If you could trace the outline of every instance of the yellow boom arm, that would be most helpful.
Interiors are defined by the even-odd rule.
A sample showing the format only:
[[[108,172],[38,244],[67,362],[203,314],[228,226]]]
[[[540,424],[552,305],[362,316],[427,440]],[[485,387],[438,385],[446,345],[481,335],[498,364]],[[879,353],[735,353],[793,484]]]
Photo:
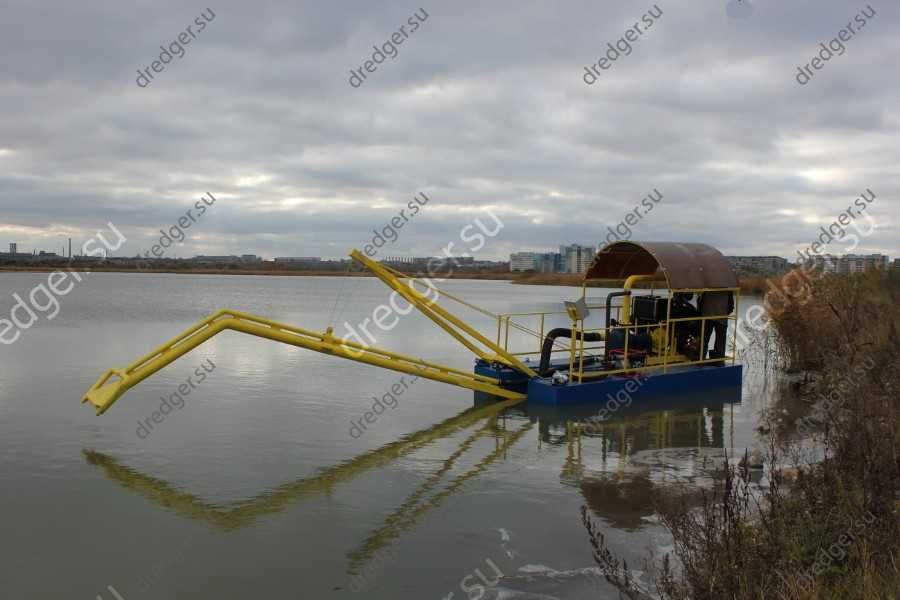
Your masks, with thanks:
[[[478,356],[485,360],[504,364],[523,373],[529,377],[536,377],[537,373],[514,356],[453,314],[409,285],[404,285],[399,278],[406,276],[372,260],[355,248],[350,254],[353,259],[359,262],[426,316]]]
[[[501,388],[497,379],[459,370],[406,355],[335,338],[330,328],[324,332],[315,332],[237,311],[224,309],[216,312],[168,342],[123,369],[110,369],[98,380],[85,395],[82,402],[88,402],[96,408],[98,415],[102,414],[128,390],[209,339],[224,330],[232,330],[348,359],[511,399],[525,398],[524,394]]]
[[[498,379],[463,371],[410,356],[335,338],[330,327],[324,332],[314,332],[238,311],[224,309],[216,312],[181,334],[125,368],[108,370],[87,392],[82,401],[93,405],[101,415],[128,390],[220,332],[227,329],[361,362],[511,399],[523,399],[526,395],[501,387]],[[507,365],[531,377],[538,375],[514,356],[429,298],[401,280],[406,277],[372,260],[357,250],[353,250],[350,255],[439,326],[482,359]]]

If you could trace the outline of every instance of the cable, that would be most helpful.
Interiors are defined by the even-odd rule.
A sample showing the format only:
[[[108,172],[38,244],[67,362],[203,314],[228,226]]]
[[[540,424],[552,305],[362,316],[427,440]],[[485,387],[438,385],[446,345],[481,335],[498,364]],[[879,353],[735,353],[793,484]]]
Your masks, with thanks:
[[[337,309],[338,303],[343,296],[343,293],[346,282],[346,278],[350,277],[350,274],[353,263],[351,260],[348,264],[347,273],[344,277],[341,278],[341,283],[338,294],[337,293],[328,324],[332,328],[336,325],[335,318],[335,314]],[[343,307],[341,313],[343,313]]]

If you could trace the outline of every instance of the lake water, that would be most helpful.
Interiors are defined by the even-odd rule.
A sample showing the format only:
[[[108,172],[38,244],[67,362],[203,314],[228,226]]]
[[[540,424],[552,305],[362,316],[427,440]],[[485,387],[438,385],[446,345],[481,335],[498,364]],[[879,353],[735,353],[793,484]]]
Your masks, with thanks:
[[[471,391],[427,380],[409,381],[396,403],[358,436],[351,426],[401,379],[401,374],[226,331],[130,391],[101,418],[79,398],[107,368],[125,366],[219,307],[238,309],[315,330],[360,323],[388,299],[388,289],[376,279],[92,273],[60,302],[60,313],[50,322],[44,316],[13,345],[0,345],[0,597],[12,599],[217,599],[294,598],[457,599],[617,598],[616,593],[598,576],[579,512],[585,504],[615,550],[636,566],[648,550],[665,551],[671,542],[653,517],[652,494],[709,485],[725,450],[736,456],[759,443],[754,430],[761,409],[770,401],[764,375],[748,370],[741,403],[719,396],[667,398],[623,411],[601,428],[579,434],[578,423],[586,416],[478,403]],[[576,288],[513,285],[507,282],[452,280],[441,287],[494,312],[557,310],[580,291]],[[377,330],[377,345],[469,370],[473,355],[415,311],[388,332]],[[0,318],[9,317],[14,291],[24,296],[47,275],[0,272]],[[209,373],[151,431],[140,426],[205,365]],[[497,325],[457,310],[493,337]]]

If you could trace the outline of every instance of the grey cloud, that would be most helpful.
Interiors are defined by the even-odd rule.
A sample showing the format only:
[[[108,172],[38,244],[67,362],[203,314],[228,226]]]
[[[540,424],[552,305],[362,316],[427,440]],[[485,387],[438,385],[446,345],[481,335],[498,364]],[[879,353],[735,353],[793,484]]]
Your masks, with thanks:
[[[792,254],[794,247],[807,244],[819,226],[812,217],[830,220],[868,186],[880,195],[872,210],[881,227],[861,249],[898,255],[898,82],[892,76],[900,44],[897,7],[873,4],[879,14],[805,87],[794,82],[795,71],[864,6],[831,0],[754,4],[754,12],[742,20],[728,17],[725,0],[695,4],[657,2],[665,13],[625,57],[592,86],[584,85],[580,73],[654,3],[607,7],[587,2],[414,3],[210,3],[217,19],[144,90],[135,86],[135,70],[147,66],[205,7],[171,2],[139,2],[127,10],[94,0],[79,2],[7,2],[0,32],[0,245],[16,240],[22,248],[52,249],[61,230],[88,235],[111,220],[130,238],[122,254],[137,252],[207,190],[222,198],[177,252],[343,255],[423,189],[434,201],[404,232],[392,253],[437,254],[475,214],[455,209],[492,204],[507,226],[481,254],[493,258],[521,248],[551,248],[563,242],[597,243],[654,186],[665,192],[667,201],[636,227],[636,237],[709,241],[726,251]],[[431,16],[359,90],[348,86],[349,69],[356,68],[420,6]]]

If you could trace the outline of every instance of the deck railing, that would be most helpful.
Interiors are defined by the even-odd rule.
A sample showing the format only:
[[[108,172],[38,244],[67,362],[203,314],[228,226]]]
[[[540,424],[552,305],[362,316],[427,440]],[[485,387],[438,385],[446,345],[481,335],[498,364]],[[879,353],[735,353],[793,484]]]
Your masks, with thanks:
[[[572,318],[567,311],[546,311],[507,313],[497,316],[497,344],[512,355],[523,357],[540,356],[544,339],[548,331],[548,320],[560,321],[560,317],[567,317],[567,325],[575,333],[567,342],[555,341],[551,354],[568,353],[569,357],[568,371],[571,381],[581,382],[587,379],[620,374],[629,374],[661,369],[664,373],[674,366],[678,367],[726,362],[736,363],[737,328],[737,318],[740,299],[740,288],[684,288],[670,290],[667,303],[666,318],[658,323],[645,324],[621,323],[607,327],[585,327],[585,320]],[[711,292],[732,292],[734,299],[734,310],[727,315],[672,317],[672,299],[675,294],[701,294]],[[599,370],[585,367],[585,358],[596,352],[608,358],[607,348],[610,336],[614,331],[623,331],[622,368]],[[651,349],[662,350],[649,355],[642,366],[633,365],[629,333],[636,333],[643,330],[649,333],[658,329],[662,332],[663,342],[660,348],[651,338]],[[710,349],[706,343],[706,336],[710,321],[727,321],[726,329],[731,340],[731,354],[727,349],[723,357],[704,358]],[[675,332],[679,324],[699,323],[700,333],[696,360],[678,352],[676,346]],[[536,339],[537,350],[510,348],[510,330],[519,332]],[[624,302],[618,301],[610,306],[610,320],[620,321]],[[606,304],[589,304],[587,308],[605,318]],[[602,333],[604,341],[593,343],[585,342],[585,335],[590,333]],[[626,296],[615,300],[631,301],[631,297]]]

